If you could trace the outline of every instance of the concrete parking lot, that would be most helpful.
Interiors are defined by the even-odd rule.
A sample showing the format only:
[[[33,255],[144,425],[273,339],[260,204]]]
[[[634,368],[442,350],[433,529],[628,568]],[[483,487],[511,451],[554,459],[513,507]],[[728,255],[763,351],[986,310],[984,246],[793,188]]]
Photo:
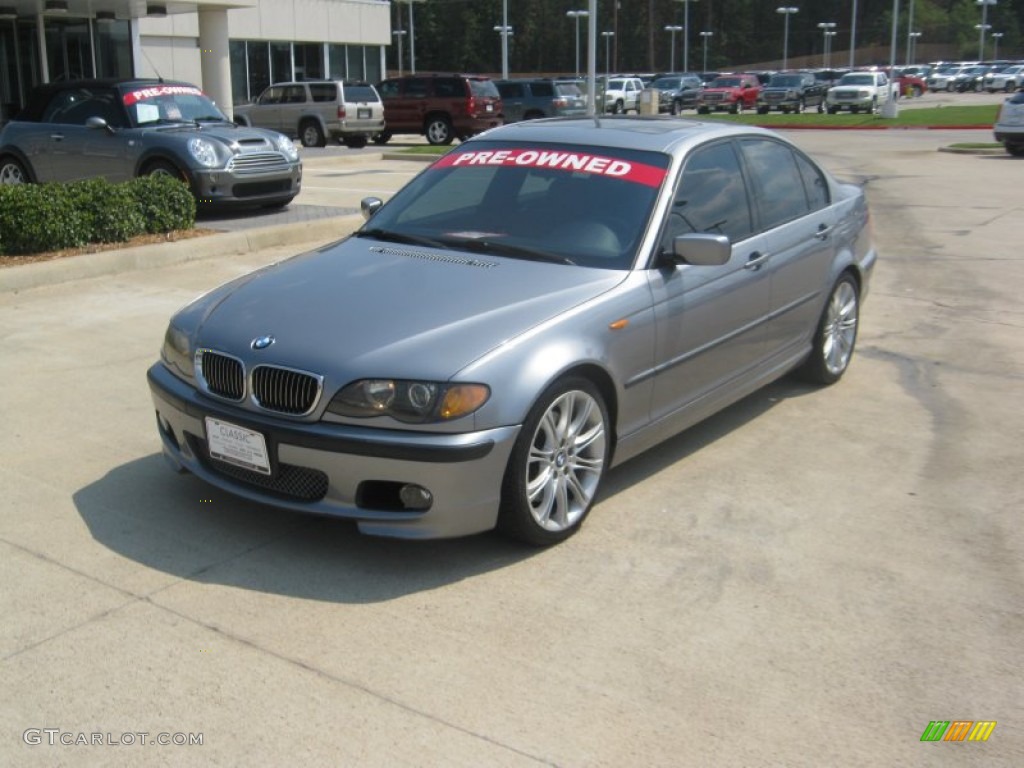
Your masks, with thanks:
[[[936,150],[955,141],[989,141],[990,133],[932,131],[845,132],[801,131],[790,135],[838,175],[867,185],[881,258],[863,313],[857,356],[842,383],[821,391],[785,379],[613,472],[581,533],[559,547],[538,552],[490,535],[452,541],[411,543],[365,538],[344,522],[299,516],[245,502],[165,469],[144,377],[174,309],[216,283],[325,240],[319,229],[314,240],[0,293],[0,368],[6,376],[0,404],[0,681],[0,765],[691,766],[1024,766],[1024,602],[1021,468],[1024,464],[1024,319],[1018,294],[1024,282],[1024,207],[1018,193],[1024,161],[1006,156],[952,155]],[[352,210],[365,194],[387,195],[422,166],[373,158],[352,163],[326,152],[308,165],[300,205]],[[922,743],[922,732],[933,721],[997,721],[985,743]],[[350,216],[333,218],[340,234],[355,224]]]

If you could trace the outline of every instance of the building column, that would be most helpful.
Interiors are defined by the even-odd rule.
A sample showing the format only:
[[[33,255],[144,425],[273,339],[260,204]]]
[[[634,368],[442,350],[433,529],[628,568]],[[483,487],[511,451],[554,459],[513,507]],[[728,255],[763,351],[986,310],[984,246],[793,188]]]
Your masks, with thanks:
[[[233,117],[232,89],[230,65],[227,8],[208,8],[200,7],[198,11],[199,41],[201,60],[202,89],[214,101],[229,119]]]

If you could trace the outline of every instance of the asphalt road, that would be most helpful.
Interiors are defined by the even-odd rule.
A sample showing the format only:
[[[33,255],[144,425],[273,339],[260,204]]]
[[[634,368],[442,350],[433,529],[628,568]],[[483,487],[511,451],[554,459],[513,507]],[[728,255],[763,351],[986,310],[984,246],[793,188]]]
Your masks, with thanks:
[[[162,462],[144,373],[156,357],[167,318],[178,306],[214,284],[296,250],[296,245],[1,294],[0,501],[0,765],[683,766],[1024,766],[1024,638],[1022,437],[1024,234],[1018,158],[938,153],[945,143],[979,139],[978,132],[798,132],[792,136],[839,175],[866,183],[882,257],[864,309],[857,356],[842,383],[822,391],[784,380],[613,472],[582,533],[557,548],[535,552],[491,535],[446,542],[411,543],[363,538],[346,523],[289,514],[234,499],[191,478],[172,475]],[[386,192],[404,171],[385,161],[367,161],[361,174],[342,164],[307,173],[309,204],[344,206],[370,188]],[[990,720],[998,723],[987,743],[921,743],[922,732],[934,720]],[[201,735],[202,745],[154,745],[161,735]]]

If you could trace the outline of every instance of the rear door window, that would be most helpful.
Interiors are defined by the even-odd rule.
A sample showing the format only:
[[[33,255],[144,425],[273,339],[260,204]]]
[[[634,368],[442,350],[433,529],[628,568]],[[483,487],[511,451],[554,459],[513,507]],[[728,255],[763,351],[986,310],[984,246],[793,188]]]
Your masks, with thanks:
[[[333,83],[314,83],[309,85],[310,93],[314,102],[334,102],[337,98],[337,86]]]

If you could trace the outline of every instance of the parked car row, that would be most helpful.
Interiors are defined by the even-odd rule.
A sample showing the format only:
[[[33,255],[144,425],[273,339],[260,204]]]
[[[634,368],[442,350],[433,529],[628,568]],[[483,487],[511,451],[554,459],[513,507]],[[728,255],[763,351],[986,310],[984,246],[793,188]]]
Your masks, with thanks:
[[[985,91],[992,93],[999,91],[1011,92],[1024,86],[1024,62],[1002,62],[952,62],[938,63],[928,70],[926,75],[928,86],[931,90],[952,92]]]

